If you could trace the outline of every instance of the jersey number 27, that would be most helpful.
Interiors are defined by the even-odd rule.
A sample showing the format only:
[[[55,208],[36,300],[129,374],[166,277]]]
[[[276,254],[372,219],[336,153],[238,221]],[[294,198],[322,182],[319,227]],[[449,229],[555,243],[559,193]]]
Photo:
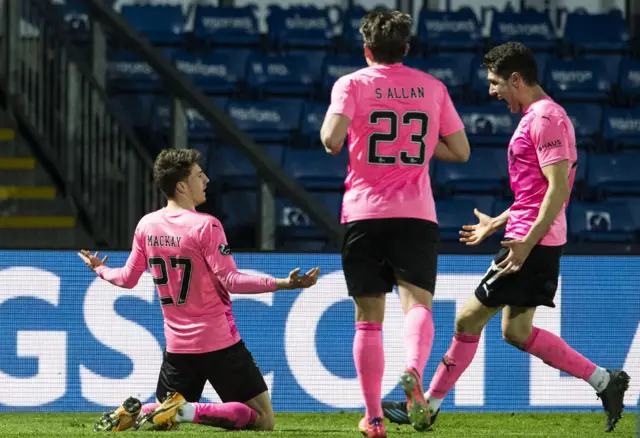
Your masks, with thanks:
[[[177,305],[182,305],[186,304],[190,286],[192,271],[192,262],[190,258],[172,256],[168,258],[172,269],[172,276],[174,271],[182,268],[182,276],[180,280],[180,288]],[[160,269],[160,276],[157,277],[153,276],[153,281],[156,286],[166,286],[169,282],[169,271],[167,268],[167,263],[163,257],[150,257],[148,261],[149,267],[158,266]],[[160,295],[160,302],[162,306],[171,305],[175,304],[173,299],[170,295],[164,296]]]
[[[395,111],[385,110],[378,110],[371,113],[369,119],[370,125],[376,125],[383,120],[389,120],[389,132],[376,132],[370,135],[368,141],[368,147],[367,160],[369,164],[380,165],[395,165],[398,158],[394,155],[384,155],[378,154],[378,142],[392,143],[398,139],[399,123],[399,116]],[[410,140],[419,146],[418,155],[410,155],[408,151],[400,150],[399,155],[400,160],[403,165],[416,166],[423,166],[426,161],[426,145],[424,140],[428,133],[430,119],[427,113],[415,111],[408,111],[401,116],[402,125],[409,125],[414,121],[419,121],[419,133],[411,135]]]

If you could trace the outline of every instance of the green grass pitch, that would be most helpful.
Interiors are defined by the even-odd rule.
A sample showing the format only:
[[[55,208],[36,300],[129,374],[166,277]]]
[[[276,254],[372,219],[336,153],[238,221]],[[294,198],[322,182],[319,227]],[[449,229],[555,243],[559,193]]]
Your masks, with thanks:
[[[491,438],[500,437],[605,437],[628,438],[637,437],[636,426],[637,414],[626,413],[615,432],[608,434],[604,432],[604,413],[556,414],[466,414],[462,413],[450,414],[443,412],[439,417],[434,431],[426,434],[417,433],[409,426],[400,426],[387,423],[388,436],[438,438],[453,437],[460,438],[483,437]],[[229,432],[205,426],[193,425],[182,425],[181,430],[174,432],[138,432],[142,434],[169,434],[176,437],[235,436],[266,436],[303,438],[320,437],[361,437],[357,430],[357,425],[360,415],[351,413],[310,414],[296,413],[278,413],[276,417],[276,430],[271,433],[249,432]],[[0,438],[59,437],[69,438],[105,435],[93,432],[93,424],[100,414],[20,413],[1,413],[0,418]]]

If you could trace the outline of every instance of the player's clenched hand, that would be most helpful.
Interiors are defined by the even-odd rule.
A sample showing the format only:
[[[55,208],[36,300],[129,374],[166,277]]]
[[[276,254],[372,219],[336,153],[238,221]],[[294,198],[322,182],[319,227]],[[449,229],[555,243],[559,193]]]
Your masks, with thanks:
[[[301,288],[309,288],[317,283],[318,276],[321,268],[317,267],[310,270],[303,275],[299,275],[300,271],[301,271],[299,267],[291,271],[287,279],[279,279],[276,281],[277,289],[291,290]]]
[[[477,245],[492,234],[495,231],[492,226],[492,218],[486,214],[482,213],[476,208],[474,210],[474,214],[478,219],[478,223],[474,225],[463,225],[462,230],[458,233],[462,236],[459,240],[467,245]]]
[[[502,246],[509,249],[509,253],[504,260],[497,264],[497,267],[501,269],[498,276],[508,275],[519,271],[530,253],[533,247],[527,242],[523,240],[511,240],[509,241],[503,241]]]
[[[95,272],[95,269],[99,266],[104,265],[108,257],[104,256],[102,260],[98,258],[99,253],[97,252],[93,255],[91,255],[90,251],[86,250],[81,250],[78,255],[85,263],[89,268]]]

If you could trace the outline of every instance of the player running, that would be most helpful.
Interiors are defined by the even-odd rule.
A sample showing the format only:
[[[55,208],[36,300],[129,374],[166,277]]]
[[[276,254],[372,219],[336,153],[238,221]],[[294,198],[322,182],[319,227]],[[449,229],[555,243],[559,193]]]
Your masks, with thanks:
[[[476,245],[506,225],[505,240],[483,279],[456,319],[454,340],[436,371],[426,396],[434,422],[443,399],[473,359],[484,327],[495,314],[502,310],[502,331],[504,339],[515,347],[535,356],[551,366],[588,382],[602,401],[607,417],[605,431],[612,431],[621,417],[625,392],[629,386],[629,376],[623,371],[611,371],[597,366],[574,350],[556,335],[533,326],[533,318],[537,306],[555,307],[553,300],[557,289],[561,257],[567,238],[566,207],[568,203],[577,167],[577,154],[574,127],[564,109],[545,94],[538,81],[536,62],[530,50],[518,43],[507,43],[494,48],[484,56],[484,66],[488,69],[489,95],[506,101],[511,113],[523,112],[523,116],[509,144],[508,151],[509,177],[515,200],[510,208],[497,217],[492,218],[476,210],[478,224],[463,226],[461,241],[469,245]],[[404,403],[384,402],[385,415],[394,423],[409,423]]]
[[[434,332],[431,309],[436,277],[439,232],[429,174],[429,161],[432,156],[447,161],[467,162],[470,151],[463,124],[453,105],[445,85],[430,75],[402,65],[403,58],[408,52],[412,21],[409,15],[397,11],[370,12],[361,21],[360,31],[364,39],[364,54],[368,67],[340,78],[333,87],[330,105],[321,130],[321,139],[328,153],[339,154],[348,134],[349,167],[345,185],[341,220],[347,228],[342,250],[342,262],[349,295],[354,298],[356,309],[356,332],[353,347],[353,355],[366,409],[365,417],[359,422],[359,430],[367,437],[386,437],[381,404],[381,390],[384,368],[382,325],[385,308],[385,295],[397,284],[406,317],[404,339],[406,354],[406,370],[399,379],[407,397],[409,416],[416,430],[428,430],[430,419],[422,388],[423,371],[430,353]]]
[[[215,217],[195,211],[195,207],[205,202],[208,179],[198,164],[201,155],[194,149],[167,149],[159,154],[154,165],[154,179],[169,201],[167,206],[142,218],[136,228],[130,256],[123,268],[108,268],[99,257],[84,250],[79,254],[85,263],[102,278],[119,287],[130,288],[135,286],[145,270],[149,267],[158,292],[163,313],[166,348],[159,376],[156,394],[158,402],[141,406],[140,401],[130,398],[117,410],[102,417],[94,428],[98,431],[121,431],[129,429],[168,429],[181,422],[199,423],[229,429],[247,429],[272,430],[274,425],[274,415],[266,384],[258,367],[240,336],[233,317],[230,293],[251,294],[310,287],[317,282],[319,267],[300,276],[295,268],[286,279],[246,275],[237,270],[222,225]],[[222,399],[222,404],[198,403],[207,380]]]

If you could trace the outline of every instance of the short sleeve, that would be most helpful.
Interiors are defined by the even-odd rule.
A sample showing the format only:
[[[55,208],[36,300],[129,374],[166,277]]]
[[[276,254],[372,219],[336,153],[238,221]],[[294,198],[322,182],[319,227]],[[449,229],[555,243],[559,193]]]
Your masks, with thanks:
[[[203,256],[211,269],[215,273],[227,269],[236,270],[236,265],[231,253],[223,227],[216,219],[212,218],[205,222],[199,231],[199,239]]]
[[[442,96],[442,101],[440,104],[440,136],[444,137],[453,133],[464,130],[464,124],[454,106],[446,86],[443,85],[444,92]]]
[[[559,115],[552,112],[546,112],[536,116],[531,124],[531,139],[535,148],[540,168],[548,166],[564,160],[570,159],[570,148],[573,147],[570,143],[567,133],[568,128],[564,118]]]
[[[355,83],[345,76],[340,78],[333,86],[331,96],[331,103],[327,111],[327,114],[341,114],[352,120],[354,116],[356,107],[356,87]]]

